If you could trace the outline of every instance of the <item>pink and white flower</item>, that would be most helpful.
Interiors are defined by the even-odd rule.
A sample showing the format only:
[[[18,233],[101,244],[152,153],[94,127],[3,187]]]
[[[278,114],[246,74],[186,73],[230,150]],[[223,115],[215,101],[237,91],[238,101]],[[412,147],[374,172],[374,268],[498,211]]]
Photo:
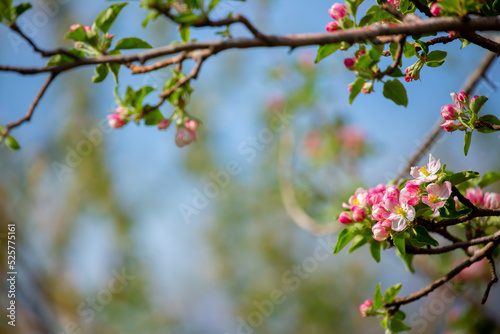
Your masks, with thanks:
[[[432,154],[429,154],[429,161],[427,166],[417,167],[411,167],[411,171],[410,174],[416,179],[423,182],[431,182],[437,178],[437,173],[441,167],[440,160],[436,161]]]
[[[336,21],[331,22],[327,23],[326,28],[325,26],[326,31],[331,32],[335,31],[339,29],[339,23]]]
[[[386,208],[392,213],[388,216],[387,220],[391,221],[392,230],[397,231],[401,231],[405,229],[409,222],[414,221],[416,213],[414,207],[406,203],[394,200],[390,200],[386,205]]]
[[[158,122],[157,127],[160,130],[165,130],[170,126],[171,122],[171,120],[167,119],[162,119],[162,120]]]
[[[441,9],[437,3],[435,3],[431,6],[430,10],[431,14],[436,17],[441,15]]]
[[[344,211],[339,215],[338,221],[339,220],[340,223],[345,224],[349,224],[353,222],[352,217],[350,212]]]
[[[181,128],[180,128],[176,134],[175,138],[175,142],[178,147],[182,147],[187,145],[191,143],[196,140],[196,132],[190,130],[183,127]]]
[[[381,242],[384,241],[389,237],[392,223],[388,220],[384,220],[384,221],[379,222],[372,226],[373,238],[376,240]]]
[[[444,120],[456,120],[458,115],[457,112],[455,105],[449,104],[444,106],[441,109],[441,116],[442,116]]]
[[[434,211],[434,215],[438,214],[438,209],[443,207],[445,205],[446,201],[451,195],[451,184],[449,181],[445,181],[441,186],[437,183],[433,183],[428,185],[426,189],[428,193],[428,196],[422,196],[422,202],[431,207]]]
[[[348,13],[347,7],[344,5],[339,3],[335,3],[329,10],[328,12],[333,19],[337,21],[345,17]]]
[[[78,23],[79,24],[74,24],[70,26],[70,31],[73,31],[81,27],[82,27],[82,25]]]
[[[126,122],[123,117],[123,116],[117,113],[112,113],[114,114],[108,115],[108,123],[111,128],[122,128],[126,123]]]
[[[487,192],[484,194],[483,203],[483,207],[487,209],[499,209],[500,207],[500,195],[496,193],[491,192]]]
[[[453,132],[461,128],[461,124],[456,122],[452,120],[447,120],[441,125],[440,125],[445,131],[449,132]]]
[[[363,317],[366,317],[369,311],[371,311],[373,304],[372,300],[371,299],[367,299],[364,303],[359,306],[360,312]]]
[[[194,131],[196,130],[199,124],[196,120],[190,119],[185,122],[184,127],[189,130]]]
[[[353,220],[356,222],[360,222],[365,219],[366,215],[366,212],[361,208],[357,206],[355,206],[351,209],[353,213],[352,214]]]
[[[481,206],[483,202],[483,195],[482,190],[478,187],[476,188],[472,188],[466,189],[466,197],[473,205],[477,206]]]
[[[455,93],[452,93],[450,94],[457,109],[457,111],[462,111],[465,107],[463,103],[464,102],[463,95],[460,95],[460,96]],[[464,92],[459,92],[462,93]]]

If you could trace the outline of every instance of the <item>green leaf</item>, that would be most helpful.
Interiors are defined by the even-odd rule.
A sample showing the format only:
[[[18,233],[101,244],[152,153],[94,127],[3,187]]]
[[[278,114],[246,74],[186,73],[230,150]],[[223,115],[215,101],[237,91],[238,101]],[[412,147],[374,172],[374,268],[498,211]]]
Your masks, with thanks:
[[[349,104],[353,104],[352,103],[358,94],[360,93],[363,86],[365,82],[364,79],[360,78],[358,78],[351,87],[351,89],[349,97]]]
[[[431,52],[427,55],[427,61],[439,61],[445,59],[447,55],[447,52],[443,51],[436,50]]]
[[[180,35],[183,42],[187,42],[189,41],[190,31],[188,26],[185,26],[180,29]]]
[[[18,150],[21,148],[19,144],[14,137],[13,137],[9,135],[5,139],[5,144],[12,150]]]
[[[346,0],[345,3],[346,6],[349,13],[354,17],[355,17],[357,12],[358,6],[365,0]]]
[[[469,45],[470,43],[471,42],[466,39],[460,38],[458,39],[460,40],[462,44],[460,48],[461,49],[462,49]]]
[[[11,14],[12,0],[0,0],[0,21],[2,21],[4,17],[5,19],[6,17],[7,21],[11,21]]]
[[[388,98],[398,105],[407,106],[408,104],[408,99],[405,87],[403,85],[398,79],[388,80],[384,85],[383,92],[384,97]]]
[[[213,10],[218,4],[221,1],[219,0],[211,0],[208,8],[209,12]]]
[[[316,64],[324,58],[332,54],[340,48],[340,43],[336,43],[332,44],[320,45],[318,49],[317,55],[315,61]]]
[[[137,111],[142,110],[142,107],[143,99],[149,94],[156,89],[150,86],[145,86],[140,88],[140,89],[136,91],[133,99],[131,103],[131,104]]]
[[[175,17],[174,19],[176,23],[184,24],[188,25],[195,22],[199,19],[199,16],[191,12],[185,12]]]
[[[439,67],[444,64],[445,60],[441,60],[439,61],[429,61],[425,63],[427,65],[425,66],[432,67]]]
[[[418,39],[415,42],[420,46],[422,51],[424,55],[427,55],[429,53],[429,49],[427,44],[424,42]]]
[[[404,233],[402,233],[400,234],[394,235],[393,240],[394,244],[399,252],[400,254],[404,256],[406,254],[405,243],[405,238]]]
[[[149,126],[153,126],[158,124],[163,118],[163,116],[159,109],[156,109],[152,111],[148,112],[144,118],[145,120],[145,125]]]
[[[381,254],[380,247],[381,249],[381,244],[379,241],[373,240],[371,244],[370,245],[370,252],[374,260],[378,263],[379,263],[381,258]]]
[[[399,67],[397,67],[392,73],[387,76],[394,77],[404,77],[404,75]]]
[[[384,304],[383,303],[383,298],[380,287],[381,283],[378,283],[376,287],[376,288],[373,300],[373,307],[376,309],[382,308]]]
[[[386,314],[384,318],[383,319],[380,324],[382,327],[387,329],[389,325],[389,314]],[[386,330],[385,334],[392,333],[388,330]]]
[[[500,172],[486,172],[481,179],[478,184],[478,187],[483,188],[500,180]]]
[[[476,98],[470,103],[470,108],[472,112],[478,114],[481,109],[488,99],[488,98],[484,96],[480,96]]]
[[[459,211],[456,210],[456,204],[453,198],[450,197],[446,202],[444,207],[443,207],[439,209],[440,217],[443,218],[448,219],[457,218],[465,215],[473,211],[469,208],[464,208]]]
[[[399,310],[393,315],[392,319],[403,320],[406,318],[406,314],[403,311]]]
[[[471,143],[472,131],[466,131],[464,135],[464,155],[467,156],[470,146]]]
[[[96,26],[104,33],[107,33],[114,22],[123,8],[128,4],[126,3],[117,3],[119,4],[114,4],[109,7],[100,13],[97,17],[95,21]]]
[[[395,17],[393,15],[382,9],[377,5],[374,5],[368,9],[364,17],[360,20],[359,25],[360,27],[365,26],[384,20]]]
[[[131,49],[151,49],[152,47],[151,45],[144,41],[138,38],[134,37],[130,37],[128,38],[124,38],[119,40],[116,44],[115,48],[116,50]]]
[[[495,125],[500,125],[500,120],[494,115],[488,114],[479,118],[479,122],[480,121],[488,123]],[[498,131],[498,130],[491,129],[486,127],[478,127],[480,128],[476,128],[479,132],[484,133],[490,133]]]
[[[473,171],[461,171],[445,178],[444,181],[450,181],[453,186],[457,185],[466,181],[472,179],[478,178],[480,175],[480,173]]]
[[[146,28],[150,21],[153,21],[157,19],[161,14],[160,12],[156,11],[152,11],[150,12],[149,12],[144,20],[141,25],[142,25],[143,28]]]
[[[66,64],[75,62],[75,59],[67,55],[62,54],[58,54],[50,58],[47,64],[47,66],[54,66]],[[80,58],[84,58],[85,56],[83,51],[74,49],[70,49],[69,52]]]
[[[32,5],[29,3],[22,3],[16,6],[11,9],[11,16],[10,20],[13,21],[14,21],[21,15],[26,11],[32,8]]]
[[[334,254],[336,254],[350,242],[358,234],[350,230],[349,228],[344,228],[339,234],[338,240],[334,250]]]
[[[415,226],[413,230],[415,234],[417,240],[422,243],[428,244],[435,247],[439,246],[439,244],[429,233],[425,227],[418,225],[416,226]]]
[[[119,82],[119,72],[121,65],[122,64],[116,63],[108,63],[108,67],[109,69],[112,73],[116,83],[117,85]],[[109,52],[112,55],[119,55],[122,53],[118,50],[113,50]]]
[[[96,74],[92,79],[93,82],[96,83],[102,82],[107,76],[109,72],[109,70],[106,64],[100,64],[96,66],[95,71]]]
[[[413,267],[412,261],[414,256],[413,254],[407,254],[404,256],[399,255],[405,264],[407,269],[412,273],[416,272],[415,271]]]
[[[384,302],[387,304],[392,302],[402,288],[402,284],[400,283],[389,288],[385,291],[384,298]]]
[[[403,56],[404,54],[405,58],[411,58],[417,55],[417,52],[414,44],[410,43],[406,41],[405,44],[403,51]]]
[[[66,39],[71,39],[75,41],[79,41],[82,42],[87,40],[86,32],[84,31],[82,26],[81,26],[76,29],[67,33],[65,36]]]
[[[389,326],[390,330],[394,332],[395,333],[404,332],[402,331],[407,331],[411,330],[411,327],[406,326],[401,320],[395,319],[394,318],[390,320],[390,324]]]
[[[414,4],[408,0],[401,0],[399,5],[399,9],[403,15],[407,15],[407,14],[415,12],[416,8]]]

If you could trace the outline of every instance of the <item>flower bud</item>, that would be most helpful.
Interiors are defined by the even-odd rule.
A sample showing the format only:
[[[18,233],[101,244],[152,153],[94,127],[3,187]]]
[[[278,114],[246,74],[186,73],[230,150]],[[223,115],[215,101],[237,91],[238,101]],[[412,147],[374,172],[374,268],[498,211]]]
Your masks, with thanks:
[[[454,31],[450,31],[449,33],[449,37],[455,39],[459,37],[458,32]]]
[[[128,111],[124,108],[120,106],[118,107],[117,108],[115,112],[116,112],[116,113],[124,115],[127,114]]]
[[[468,101],[468,96],[465,92],[461,91],[460,91],[457,97],[458,101],[464,104]]]
[[[362,88],[361,91],[364,94],[368,94],[372,92],[373,92],[373,83],[371,82],[367,82],[369,83],[365,83]]]
[[[366,317],[368,312],[372,309],[373,303],[371,299],[367,299],[364,303],[359,306],[360,312],[363,317]]]
[[[390,232],[385,226],[384,227],[382,222],[379,222],[372,226],[373,238],[376,240],[381,242],[386,240],[389,237],[390,233]]]
[[[475,99],[479,97],[480,96],[476,95],[473,97],[472,98],[470,102],[472,103]]]
[[[86,25],[83,27],[86,32],[90,32],[92,29],[90,25]]]
[[[344,224],[348,224],[352,223],[351,214],[349,212],[345,211],[342,211],[338,219],[340,223]]]
[[[449,104],[444,106],[441,109],[441,116],[442,116],[444,120],[455,120],[457,117],[457,111],[455,105]]]
[[[488,209],[499,209],[500,207],[500,195],[496,193],[490,192],[486,192],[484,195],[484,200],[483,198],[484,203],[484,207]]]
[[[199,124],[198,123],[196,120],[190,119],[185,122],[184,127],[189,130],[194,131],[196,130]]]
[[[352,216],[354,221],[359,222],[363,220],[366,216],[366,212],[361,208],[356,206],[352,208],[353,213]]]
[[[79,28],[80,27],[82,27],[82,25],[78,23],[79,24],[74,24],[70,26],[70,31],[73,31]]]
[[[483,195],[482,190],[478,187],[476,188],[472,188],[466,189],[466,197],[472,204],[476,206],[480,206],[483,202]]]
[[[338,22],[334,21],[335,22],[331,22],[327,23],[326,27],[326,31],[331,32],[335,31],[339,29],[339,25]]]
[[[349,69],[353,67],[355,63],[355,62],[354,58],[346,58],[344,61],[344,65]]]
[[[335,3],[328,11],[330,15],[333,19],[337,21],[345,17],[348,13],[347,7],[344,5],[339,3]]]
[[[123,116],[117,113],[113,113],[115,114],[108,115],[108,123],[111,128],[122,128],[126,123],[126,121],[121,117]]]
[[[168,119],[163,119],[157,124],[157,128],[160,130],[164,130],[168,128],[171,123],[172,122]]]
[[[176,134],[175,138],[175,142],[178,147],[182,147],[191,143],[195,140],[196,140],[196,134],[195,132],[190,130],[183,127],[184,128],[180,128]]]
[[[441,9],[437,3],[435,3],[431,6],[430,10],[431,14],[436,17],[441,15]]]
[[[441,125],[440,125],[445,131],[449,132],[453,132],[459,129],[461,124],[459,124],[455,122],[452,120],[447,120]]]

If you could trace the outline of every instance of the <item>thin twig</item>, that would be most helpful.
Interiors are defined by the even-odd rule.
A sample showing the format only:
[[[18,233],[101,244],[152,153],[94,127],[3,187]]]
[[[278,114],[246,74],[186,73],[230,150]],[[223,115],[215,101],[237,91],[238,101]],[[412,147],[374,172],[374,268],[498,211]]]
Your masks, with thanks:
[[[490,254],[488,255],[487,256],[487,260],[490,266],[490,271],[491,277],[484,294],[482,299],[481,304],[485,304],[488,298],[490,290],[493,285],[498,282],[498,277],[496,273],[495,263],[493,258],[491,254]]]
[[[405,41],[406,43],[406,36],[402,35],[398,36],[397,40],[398,46],[396,52],[394,56],[394,63],[387,67],[387,69],[383,72],[382,72],[377,76],[379,79],[385,77],[383,76],[389,75],[394,72],[395,69],[398,68],[401,61],[404,49]]]

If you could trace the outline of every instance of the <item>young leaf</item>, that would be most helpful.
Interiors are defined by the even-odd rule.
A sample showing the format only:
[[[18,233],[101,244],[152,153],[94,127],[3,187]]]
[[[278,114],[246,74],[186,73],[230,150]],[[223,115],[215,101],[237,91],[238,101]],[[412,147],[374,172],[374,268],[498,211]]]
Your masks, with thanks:
[[[500,172],[489,172],[485,173],[477,185],[481,188],[483,188],[487,186],[500,180]]]
[[[351,87],[351,89],[349,97],[349,104],[353,104],[352,103],[358,94],[360,93],[363,86],[365,82],[364,79],[360,78],[358,78]]]
[[[446,177],[444,180],[446,181],[450,181],[453,186],[457,185],[471,179],[478,178],[480,175],[480,173],[473,171],[462,171]]]
[[[358,6],[364,1],[362,0],[346,0],[345,3],[346,6],[349,13],[354,17],[356,16]]]
[[[417,52],[414,44],[410,43],[406,41],[405,44],[403,51],[403,56],[404,54],[405,58],[411,58],[417,55]]]
[[[379,282],[376,287],[376,288],[373,300],[373,307],[376,309],[382,308],[383,306],[383,298],[380,287],[381,284]]]
[[[390,320],[390,322],[389,329],[394,333],[398,333],[400,332],[407,331],[411,330],[411,327],[406,326],[401,320],[395,319],[394,318]]]
[[[440,217],[443,218],[451,218],[449,219],[460,217],[465,215],[471,212],[471,208],[464,208],[459,211],[456,210],[456,207],[454,199],[450,197],[446,202],[444,207],[443,207],[439,209]]]
[[[424,42],[418,39],[417,38],[416,42],[421,48],[423,54],[426,55],[429,53],[429,49],[427,44]]]
[[[334,43],[336,44],[332,44],[320,45],[318,49],[317,55],[315,61],[316,64],[324,58],[332,54],[340,48],[340,43]]]
[[[417,241],[437,247],[439,244],[429,233],[425,227],[418,225],[413,229],[413,230],[415,234]]]
[[[216,7],[220,0],[211,0],[208,8],[209,12],[213,10]]]
[[[379,241],[373,240],[371,244],[370,245],[370,252],[374,260],[378,263],[380,262],[381,254],[380,247],[381,249],[381,244]]]
[[[494,115],[488,114],[479,118],[479,121],[486,122],[484,123],[489,123],[495,125],[500,125],[500,120]],[[477,127],[479,128],[475,128],[480,132],[485,133],[490,133],[498,131],[498,130],[487,128],[489,127]]]
[[[400,254],[404,256],[406,254],[405,243],[405,238],[404,233],[400,233],[402,234],[398,234],[393,237],[393,242]]]
[[[467,156],[470,147],[471,141],[472,131],[466,131],[464,135],[464,155]]]
[[[109,69],[112,73],[116,83],[117,85],[119,82],[118,77],[121,64],[117,63],[109,63],[108,66]],[[122,53],[118,50],[114,50],[109,52],[112,55],[119,55]]]
[[[397,295],[401,289],[403,284],[399,283],[387,289],[384,295],[384,299],[385,303],[391,303]]]
[[[86,41],[87,38],[86,35],[85,31],[84,31],[82,26],[79,26],[78,28],[66,34],[65,37],[67,39],[71,39],[75,41],[79,41],[81,42]]]
[[[11,12],[11,16],[10,20],[13,21],[14,21],[21,15],[26,11],[32,8],[32,5],[29,3],[22,3],[12,8]]]
[[[360,20],[359,25],[360,26],[365,26],[384,20],[395,17],[393,15],[382,9],[377,5],[374,5],[368,9],[364,17]]]
[[[58,54],[50,58],[47,64],[47,66],[55,66],[74,62],[76,60],[75,59],[67,55],[62,54]],[[69,52],[80,58],[84,58],[85,57],[84,52],[79,50],[73,49],[69,50]]]
[[[478,114],[481,109],[488,99],[487,97],[483,96],[479,96],[472,101],[470,105],[470,108],[472,112]]]
[[[14,137],[13,137],[9,135],[5,139],[5,143],[10,149],[14,150],[18,150],[21,148],[19,144]]]
[[[126,38],[120,39],[116,44],[115,50],[132,49],[151,49],[152,47],[151,45],[144,41],[138,38],[132,37],[128,37],[130,38]]]
[[[447,55],[447,52],[443,51],[436,50],[431,52],[427,55],[427,61],[439,61],[445,59]]]
[[[470,43],[471,42],[467,40],[462,38],[459,38],[459,40],[460,40],[462,44],[460,48],[461,49],[462,49],[469,45]]]
[[[96,66],[95,71],[96,74],[92,79],[93,82],[96,83],[102,82],[107,76],[109,72],[109,70],[106,64],[100,64]]]
[[[163,116],[159,109],[156,109],[152,111],[148,112],[144,118],[145,120],[145,125],[149,126],[153,126],[158,124],[163,118]]]
[[[350,242],[350,241],[358,234],[350,230],[349,228],[344,228],[339,234],[338,240],[334,250],[334,254],[336,254]]]
[[[190,31],[188,26],[185,26],[180,29],[180,35],[183,42],[187,42],[189,41]]]
[[[388,80],[384,85],[383,92],[383,96],[391,100],[398,105],[407,106],[408,104],[408,99],[405,87],[403,85],[398,79]]]
[[[127,4],[128,3],[117,3],[119,4],[114,4],[109,7],[100,13],[97,17],[95,21],[96,26],[104,33],[107,33],[121,11]]]
[[[427,65],[425,66],[432,67],[439,67],[444,64],[445,60],[441,60],[439,61],[429,61],[425,63]]]
[[[357,235],[353,240],[351,244],[351,246],[349,250],[349,254],[353,252],[364,245],[373,238],[370,235],[369,237],[361,235]]]

